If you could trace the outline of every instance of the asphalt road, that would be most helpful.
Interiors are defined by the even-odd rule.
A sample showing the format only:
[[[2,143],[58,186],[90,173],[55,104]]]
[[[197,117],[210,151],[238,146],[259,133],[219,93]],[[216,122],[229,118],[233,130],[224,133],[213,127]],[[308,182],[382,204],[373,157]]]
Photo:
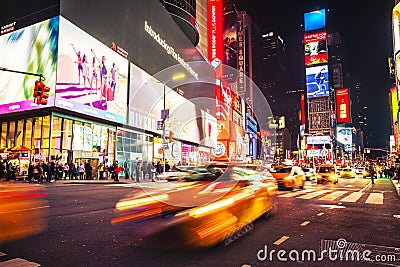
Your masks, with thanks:
[[[400,215],[400,200],[393,190],[379,190],[369,185],[370,179],[357,178],[353,179],[341,179],[337,185],[330,184],[318,185],[313,182],[307,182],[304,190],[286,191],[278,191],[276,198],[277,209],[272,216],[255,221],[253,230],[227,246],[221,244],[209,249],[197,250],[165,250],[140,248],[135,243],[134,237],[124,230],[110,223],[114,215],[114,207],[117,201],[136,189],[133,185],[77,184],[67,184],[60,182],[46,185],[50,207],[50,215],[48,221],[48,228],[40,234],[0,245],[0,267],[7,266],[220,266],[400,266]],[[374,259],[374,262],[363,260],[344,260],[345,252],[357,251],[367,253],[368,259]],[[155,183],[148,186],[160,186]]]

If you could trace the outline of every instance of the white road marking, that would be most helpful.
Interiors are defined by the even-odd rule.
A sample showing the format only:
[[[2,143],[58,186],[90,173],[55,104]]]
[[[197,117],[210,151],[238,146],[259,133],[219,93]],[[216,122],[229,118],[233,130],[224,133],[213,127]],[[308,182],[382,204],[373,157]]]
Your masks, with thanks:
[[[370,204],[381,204],[382,206],[383,202],[383,193],[370,193],[370,194],[365,203]]]
[[[369,182],[364,188],[359,191],[360,192],[362,192],[368,188],[372,183],[373,182]]]
[[[297,191],[284,194],[280,195],[279,196],[279,197],[283,197],[287,198],[303,194],[308,193],[313,191],[315,190],[307,189],[305,190],[301,190]]]
[[[286,241],[289,237],[290,236],[283,236],[272,244],[277,245],[279,245]]]
[[[347,193],[347,191],[337,191],[333,192],[318,199],[321,200],[333,200]]]
[[[393,214],[394,218],[400,219],[400,215],[394,215]]]
[[[326,193],[332,191],[330,190],[319,190],[321,191],[316,191],[312,193],[304,195],[298,197],[296,198],[306,199],[310,199]]]
[[[324,212],[321,212],[317,214],[317,216],[321,216],[324,215]]]
[[[352,192],[351,194],[347,196],[340,200],[340,201],[347,202],[355,202],[361,198],[364,194],[365,193],[359,192]]]
[[[304,226],[305,226],[309,224],[311,222],[309,221],[305,221],[299,225]]]
[[[0,262],[0,267],[35,267],[42,266],[39,264],[34,262],[30,262],[26,260],[19,258],[14,258],[16,259],[7,260],[9,261]]]
[[[8,255],[2,252],[0,252],[0,257],[4,256]]]
[[[325,207],[331,209],[338,209],[347,208],[345,206],[333,205],[320,205],[321,207]]]

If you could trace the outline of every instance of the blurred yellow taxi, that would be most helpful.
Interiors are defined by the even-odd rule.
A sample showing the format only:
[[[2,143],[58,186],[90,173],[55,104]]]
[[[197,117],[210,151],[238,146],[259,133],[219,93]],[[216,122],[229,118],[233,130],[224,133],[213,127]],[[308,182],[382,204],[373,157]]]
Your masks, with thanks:
[[[289,166],[283,165],[281,166],[277,166],[272,169],[271,170],[271,174],[276,180],[278,185],[278,189],[285,189],[283,188],[289,189],[300,188],[300,189],[304,188],[304,185],[306,180],[306,176],[304,172],[300,167],[296,166]]]
[[[37,185],[9,182],[0,183],[0,243],[17,240],[23,238],[36,234],[47,228],[47,220],[49,209],[48,203],[45,198],[47,195],[43,187],[39,185]]]
[[[351,168],[343,168],[340,173],[340,178],[355,178],[356,174]]]
[[[139,246],[148,247],[176,248],[193,247],[209,247],[222,242],[229,242],[251,229],[253,221],[262,216],[271,212],[273,207],[273,197],[276,190],[275,180],[265,172],[243,166],[217,167],[207,168],[208,172],[193,173],[175,182],[169,182],[168,185],[176,187],[165,189],[159,188],[151,191],[136,193],[121,200],[116,204],[116,215],[112,223],[126,229]]]
[[[336,172],[335,165],[327,164],[323,165],[321,165],[317,167],[317,182],[318,184],[326,182],[337,183],[338,183],[338,175]]]

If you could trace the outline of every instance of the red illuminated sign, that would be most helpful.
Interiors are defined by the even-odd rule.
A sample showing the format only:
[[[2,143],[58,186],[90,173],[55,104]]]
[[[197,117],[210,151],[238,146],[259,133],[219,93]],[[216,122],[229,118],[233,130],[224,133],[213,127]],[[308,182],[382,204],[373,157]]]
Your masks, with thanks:
[[[301,124],[305,124],[305,95],[303,94],[302,93],[300,97],[301,113]]]
[[[216,71],[216,78],[219,79],[222,75],[222,69],[221,65],[223,53],[223,23],[222,4],[222,0],[208,0],[208,59]]]
[[[326,39],[326,32],[318,32],[320,33],[305,34],[304,37],[304,41],[305,45],[307,43],[321,41],[325,41]]]
[[[337,89],[336,92],[336,108],[337,122],[340,123],[350,123],[351,121],[350,112],[349,93],[349,89],[347,88],[343,88],[341,89]]]

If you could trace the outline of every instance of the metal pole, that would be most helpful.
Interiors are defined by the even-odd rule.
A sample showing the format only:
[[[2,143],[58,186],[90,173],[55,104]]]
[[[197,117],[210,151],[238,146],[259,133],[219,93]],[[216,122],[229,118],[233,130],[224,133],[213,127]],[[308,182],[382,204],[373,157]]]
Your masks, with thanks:
[[[165,165],[165,127],[166,113],[165,108],[166,110],[166,101],[165,96],[166,98],[166,91],[165,93],[166,87],[166,82],[164,82],[163,85],[163,119],[162,117],[163,125],[163,139],[162,143],[163,149],[163,172],[167,171],[166,170]]]

